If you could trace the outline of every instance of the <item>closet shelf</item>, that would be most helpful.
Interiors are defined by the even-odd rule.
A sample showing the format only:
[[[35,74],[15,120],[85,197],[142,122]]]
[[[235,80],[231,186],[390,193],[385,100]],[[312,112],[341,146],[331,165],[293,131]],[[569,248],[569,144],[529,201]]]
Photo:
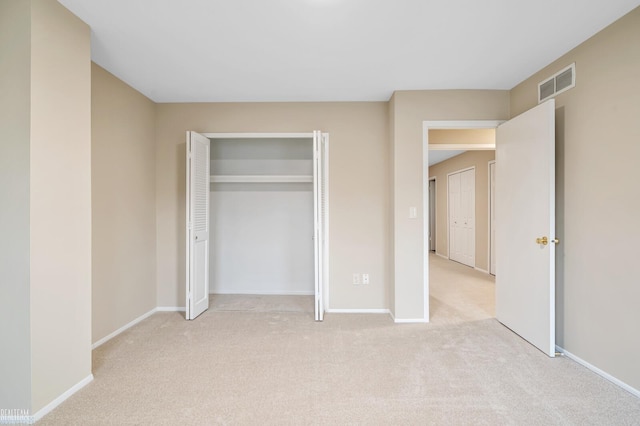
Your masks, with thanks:
[[[210,178],[210,182],[215,183],[305,183],[314,181],[312,175],[212,175]]]

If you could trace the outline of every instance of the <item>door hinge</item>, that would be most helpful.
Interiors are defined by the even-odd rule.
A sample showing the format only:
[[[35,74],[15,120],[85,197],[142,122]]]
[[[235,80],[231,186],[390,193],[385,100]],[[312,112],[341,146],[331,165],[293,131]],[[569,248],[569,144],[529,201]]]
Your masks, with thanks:
[[[187,293],[187,299],[188,301],[191,300],[191,292]]]

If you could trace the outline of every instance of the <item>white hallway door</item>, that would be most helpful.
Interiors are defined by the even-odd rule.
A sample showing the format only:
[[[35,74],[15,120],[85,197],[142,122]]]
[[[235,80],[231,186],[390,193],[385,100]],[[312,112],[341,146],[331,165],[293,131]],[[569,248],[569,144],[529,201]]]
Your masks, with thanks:
[[[555,102],[551,99],[501,125],[497,128],[496,159],[496,256],[499,260],[496,265],[496,316],[499,321],[551,357],[555,356],[555,248],[555,136]]]
[[[187,237],[186,252],[187,259],[186,278],[186,320],[192,320],[209,308],[209,236],[210,224],[209,219],[210,199],[210,140],[206,137],[194,132],[187,132],[187,165],[187,180],[186,194],[187,204],[186,208],[187,226],[186,233]]]
[[[475,169],[469,169],[451,174],[448,177],[449,221],[449,255],[450,259],[464,264],[473,267],[475,266]]]

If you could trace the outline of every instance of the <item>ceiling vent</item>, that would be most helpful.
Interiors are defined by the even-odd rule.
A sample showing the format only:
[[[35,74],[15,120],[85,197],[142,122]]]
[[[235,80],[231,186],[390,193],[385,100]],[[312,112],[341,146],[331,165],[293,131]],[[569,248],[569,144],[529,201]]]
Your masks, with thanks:
[[[538,101],[540,103],[563,92],[575,87],[575,62],[549,78],[538,84]]]

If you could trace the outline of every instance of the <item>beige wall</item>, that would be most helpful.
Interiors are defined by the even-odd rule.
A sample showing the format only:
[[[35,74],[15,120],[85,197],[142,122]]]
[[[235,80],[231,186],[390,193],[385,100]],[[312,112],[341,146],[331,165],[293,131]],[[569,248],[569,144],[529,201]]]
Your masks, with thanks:
[[[30,114],[30,3],[23,0],[2,0],[0,4],[0,82],[0,236],[0,328],[0,340],[2,348],[0,352],[0,408],[29,408],[31,391],[30,377],[31,371],[30,358],[29,263],[29,232]]]
[[[394,310],[396,318],[401,320],[422,319],[425,315],[424,290],[424,266],[425,268],[423,209],[423,168],[428,166],[423,164],[423,121],[456,120],[503,120],[508,118],[509,110],[509,91],[460,90],[452,91],[443,91],[399,91],[394,94],[394,118],[392,143],[393,147],[393,178],[394,204],[393,237],[395,269],[392,284],[395,293]],[[418,207],[418,219],[409,219],[409,207]]]
[[[92,220],[92,343],[97,341],[156,307],[157,293],[156,289],[155,154],[155,104],[151,101],[97,65],[92,63]]]
[[[488,241],[489,235],[488,211],[489,201],[488,163],[495,159],[495,151],[491,150],[484,151],[469,151],[430,167],[429,172],[429,178],[436,178],[436,253],[449,257],[448,248],[448,174],[472,167],[475,169],[475,267],[484,271],[489,271]]]
[[[330,134],[329,175],[329,254],[330,308],[387,308],[387,300],[389,197],[387,104],[382,102],[372,103],[240,103],[158,104],[157,109],[157,193],[157,248],[158,306],[184,306],[185,258],[185,131],[190,130],[201,132],[308,132],[319,129]],[[353,286],[351,282],[353,272],[369,273],[372,282],[368,285]]]
[[[640,8],[638,8],[518,86],[511,91],[511,115],[515,116],[536,105],[537,83],[571,63],[576,62],[576,87],[556,97],[557,144],[557,225],[559,238],[557,274],[557,343],[568,351],[634,387],[640,390],[640,336],[638,332],[640,289],[637,267],[638,243],[640,239],[640,193],[637,186],[640,181],[640,119]]]
[[[31,297],[30,311],[31,315],[32,411],[36,412],[91,374],[91,143],[90,28],[54,0],[33,0],[31,4],[32,12],[31,43],[31,114],[30,191]]]
[[[495,129],[429,129],[429,145],[446,144],[495,144]]]

